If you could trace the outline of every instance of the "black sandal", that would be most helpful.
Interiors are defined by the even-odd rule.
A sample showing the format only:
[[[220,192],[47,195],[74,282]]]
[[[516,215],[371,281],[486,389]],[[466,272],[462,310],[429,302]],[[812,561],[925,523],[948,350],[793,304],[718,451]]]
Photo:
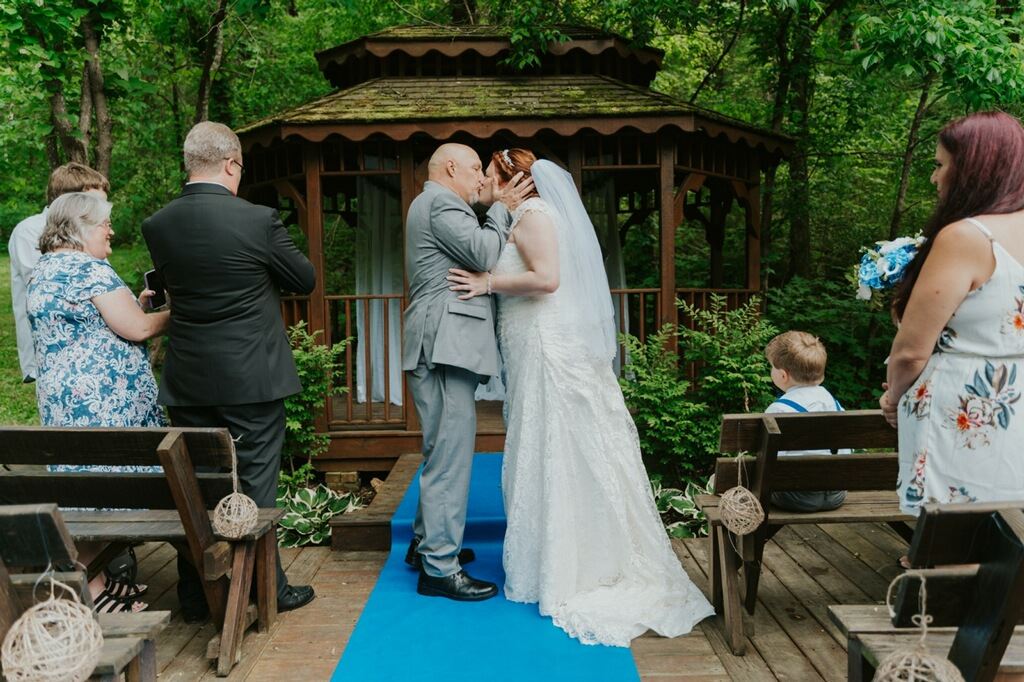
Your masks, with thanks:
[[[110,592],[115,597],[126,599],[136,598],[146,593],[148,585],[136,583],[138,563],[133,547],[129,546],[126,551],[110,562],[104,570],[106,581],[105,590]]]
[[[135,613],[143,611],[147,609],[149,605],[147,603],[130,598],[122,598],[113,593],[110,589],[110,584],[108,584],[96,599],[93,606],[95,613]],[[141,605],[137,608],[136,609],[136,605]]]

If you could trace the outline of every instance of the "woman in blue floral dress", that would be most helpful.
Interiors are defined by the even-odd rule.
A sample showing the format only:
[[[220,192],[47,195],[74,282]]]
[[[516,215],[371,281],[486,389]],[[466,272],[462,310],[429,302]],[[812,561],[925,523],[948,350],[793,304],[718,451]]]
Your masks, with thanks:
[[[167,325],[169,312],[146,314],[141,307],[154,292],[144,291],[137,302],[106,259],[111,253],[110,203],[92,193],[72,193],[61,196],[51,204],[40,240],[41,256],[29,280],[27,303],[38,367],[36,390],[41,424],[48,426],[100,427],[139,427],[167,425],[166,419],[157,402],[157,386],[149,364],[145,340],[161,333]],[[124,599],[137,597],[141,591],[123,583],[106,585],[95,605],[101,610],[118,610],[127,606]],[[154,468],[131,466],[86,467],[57,466],[56,470],[150,471]]]
[[[1019,448],[1024,440],[1024,416],[1016,415],[1024,382],[1024,126],[1005,113],[984,112],[953,121],[940,132],[933,180],[939,191],[938,207],[923,234],[929,239],[911,265],[895,296],[894,311],[900,324],[889,359],[887,389],[879,401],[889,422],[899,427],[899,499],[904,512],[916,515],[921,503],[982,502],[1024,500],[1024,459]]]

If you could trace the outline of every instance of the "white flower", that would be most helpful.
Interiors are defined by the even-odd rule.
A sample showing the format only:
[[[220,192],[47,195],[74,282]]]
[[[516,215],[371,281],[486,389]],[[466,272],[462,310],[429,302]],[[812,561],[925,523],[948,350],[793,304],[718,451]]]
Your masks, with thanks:
[[[872,289],[864,284],[860,284],[857,291],[856,298],[859,300],[870,300],[872,296]]]

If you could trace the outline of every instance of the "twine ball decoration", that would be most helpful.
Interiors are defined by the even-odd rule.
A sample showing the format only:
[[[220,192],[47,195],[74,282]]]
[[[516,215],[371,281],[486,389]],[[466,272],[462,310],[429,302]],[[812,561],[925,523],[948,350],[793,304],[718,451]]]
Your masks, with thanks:
[[[52,587],[63,587],[73,598],[57,598],[52,594],[48,599],[29,608],[13,625],[4,639],[1,653],[3,674],[8,682],[82,682],[90,677],[98,662],[103,644],[103,634],[90,608],[80,602],[76,593],[68,585],[54,581]]]
[[[918,645],[911,649],[900,649],[892,652],[882,659],[877,667],[873,682],[964,682],[964,678],[958,668],[946,658],[932,654],[922,645]]]
[[[761,525],[765,518],[764,510],[758,499],[750,490],[743,486],[736,486],[723,493],[720,499],[719,506],[721,520],[726,529],[738,536],[746,535],[754,531]]]
[[[254,529],[258,522],[259,511],[255,502],[249,497],[243,493],[235,492],[221,499],[215,508],[212,525],[215,532],[222,537],[233,539],[239,539]]]

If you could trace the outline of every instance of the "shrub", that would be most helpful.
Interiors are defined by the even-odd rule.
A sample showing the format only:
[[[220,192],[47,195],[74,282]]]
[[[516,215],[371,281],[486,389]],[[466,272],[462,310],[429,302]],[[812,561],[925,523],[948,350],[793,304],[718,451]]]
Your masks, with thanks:
[[[297,370],[303,391],[285,399],[286,419],[286,432],[282,455],[288,466],[282,468],[280,483],[286,496],[309,484],[313,478],[312,460],[326,451],[330,437],[317,431],[316,420],[324,405],[324,397],[330,393],[337,396],[345,391],[339,359],[349,340],[344,340],[329,347],[318,342],[319,331],[309,334],[304,321],[289,328],[288,333]]]
[[[707,467],[707,453],[714,448],[717,438],[717,425],[711,425],[706,416],[708,406],[694,399],[688,390],[689,386],[680,367],[676,354],[666,349],[667,341],[677,333],[671,325],[666,325],[642,344],[637,338],[627,334],[621,336],[629,352],[629,363],[620,379],[621,388],[637,427],[642,451],[648,468],[665,473],[674,480],[684,480],[701,474]]]
[[[360,499],[354,494],[339,494],[321,484],[315,488],[303,487],[292,493],[279,498],[278,503],[287,511],[278,524],[278,539],[281,547],[297,547],[312,544],[323,544],[331,535],[330,521],[335,515],[347,513],[362,507]]]
[[[670,537],[685,538],[704,536],[708,534],[707,516],[696,505],[696,496],[712,492],[710,479],[702,485],[689,481],[683,489],[662,487],[660,476],[654,476],[651,483],[657,508],[662,517],[663,524]]]
[[[710,308],[700,309],[685,303],[680,304],[683,314],[692,320],[694,328],[680,327],[680,337],[683,358],[688,362],[696,363],[697,377],[694,394],[697,399],[708,406],[709,416],[715,420],[716,439],[722,414],[760,411],[770,403],[773,393],[769,364],[764,355],[764,349],[769,340],[778,333],[776,328],[762,318],[759,309],[760,301],[756,296],[739,308],[727,310],[725,297],[712,295]]]

